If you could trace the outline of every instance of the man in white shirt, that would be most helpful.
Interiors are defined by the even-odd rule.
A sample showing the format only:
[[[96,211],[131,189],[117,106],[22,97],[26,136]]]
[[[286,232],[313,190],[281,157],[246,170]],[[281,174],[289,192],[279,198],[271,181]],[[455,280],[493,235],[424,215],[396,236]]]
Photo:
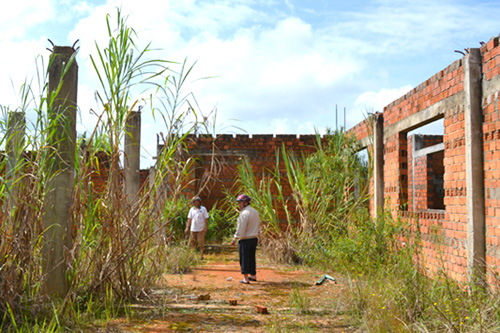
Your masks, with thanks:
[[[235,245],[238,239],[239,251],[239,255],[241,271],[244,277],[239,283],[248,284],[252,281],[257,281],[256,272],[256,262],[255,257],[258,240],[261,230],[259,213],[252,207],[250,205],[251,198],[246,194],[242,194],[237,197],[238,207],[240,214],[237,220],[237,229],[235,233],[234,238],[231,244]]]
[[[201,258],[203,261],[204,249],[204,241],[205,233],[207,232],[209,215],[205,207],[201,205],[201,198],[196,196],[193,200],[194,207],[191,208],[188,215],[187,225],[185,231],[186,235],[190,230],[190,235],[189,246],[194,249],[197,242],[201,252]]]

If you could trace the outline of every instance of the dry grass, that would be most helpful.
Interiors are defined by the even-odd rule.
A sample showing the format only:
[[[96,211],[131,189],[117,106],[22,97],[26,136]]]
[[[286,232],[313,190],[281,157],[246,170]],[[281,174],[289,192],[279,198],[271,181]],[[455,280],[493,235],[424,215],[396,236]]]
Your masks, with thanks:
[[[65,263],[70,289],[65,300],[49,299],[42,292],[46,277],[42,269],[44,236],[43,220],[51,176],[60,171],[53,162],[60,154],[52,143],[61,120],[48,118],[58,94],[48,94],[45,89],[37,96],[26,82],[21,92],[23,104],[16,110],[24,114],[31,112],[29,119],[36,119],[28,126],[25,140],[17,147],[9,146],[10,135],[2,136],[0,145],[7,147],[7,152],[0,160],[0,170],[3,170],[0,186],[0,201],[4,207],[0,231],[0,315],[2,327],[22,331],[34,326],[58,330],[83,318],[81,311],[93,311],[89,304],[103,298],[108,302],[129,302],[147,295],[150,288],[165,270],[165,260],[172,257],[170,251],[177,255],[178,250],[165,246],[170,239],[171,225],[186,208],[185,188],[192,181],[188,175],[194,161],[186,158],[184,141],[190,132],[208,130],[191,94],[184,91],[192,67],[161,60],[145,60],[150,48],[136,49],[135,32],[117,10],[116,15],[107,17],[109,44],[105,49],[97,49],[98,57],[92,60],[101,85],[96,95],[102,109],[98,112],[92,111],[96,118],[96,126],[88,138],[79,138],[76,149],[67,163],[75,165],[75,184],[67,184],[72,193],[69,208],[71,215],[71,247],[65,249]],[[139,102],[132,97],[142,88],[153,87],[154,93],[150,104],[155,115],[164,120],[168,135],[163,138],[163,148],[157,158],[155,178],[133,198],[125,199],[124,186],[122,141],[128,133],[126,129],[127,120]],[[186,255],[184,262],[170,263],[167,268],[182,271],[188,270],[195,262]],[[107,180],[101,189],[93,188],[91,175],[97,173]],[[0,123],[4,132],[9,126],[10,109],[2,107],[4,118]],[[47,73],[40,73],[40,86],[47,90]],[[7,174],[4,170],[14,170]]]

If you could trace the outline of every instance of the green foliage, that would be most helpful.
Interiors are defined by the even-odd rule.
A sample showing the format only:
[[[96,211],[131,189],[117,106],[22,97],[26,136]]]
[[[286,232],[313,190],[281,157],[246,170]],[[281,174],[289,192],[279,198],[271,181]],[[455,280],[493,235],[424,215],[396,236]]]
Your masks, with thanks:
[[[185,229],[187,221],[187,213],[186,211],[190,205],[190,199],[181,197],[177,201],[169,200],[165,202],[165,207],[162,213],[161,218],[160,225],[163,225],[158,234],[159,238],[162,238],[165,244],[181,244],[186,237],[185,233]]]
[[[236,221],[238,213],[235,208],[230,206],[225,208],[219,208],[216,203],[212,208],[209,213],[210,219],[209,217],[208,229],[205,240],[208,242],[224,243],[225,242],[232,238],[236,227]]]
[[[352,213],[352,222],[342,233],[334,232],[329,234],[328,237],[317,237],[314,239],[305,239],[302,249],[301,255],[308,264],[315,266],[327,266],[341,272],[356,274],[360,272],[373,271],[395,259],[392,252],[398,250],[401,239],[408,237],[408,229],[399,221],[394,222],[389,215],[380,218],[374,222],[370,217],[367,209],[360,209]]]
[[[277,159],[275,170],[268,170],[269,174],[264,174],[260,180],[256,179],[248,161],[239,167],[239,180],[240,190],[247,193],[252,197],[264,223],[262,245],[273,249],[272,253],[275,260],[297,263],[307,260],[310,264],[317,260],[327,262],[337,255],[333,253],[338,249],[331,246],[337,239],[348,234],[351,222],[356,220],[359,213],[367,209],[368,191],[368,180],[370,176],[370,166],[357,155],[358,148],[355,138],[340,131],[328,132],[324,139],[317,135],[316,145],[317,151],[309,156],[299,156],[283,148]],[[357,244],[349,244],[348,236],[343,246],[347,249],[351,248],[350,253],[336,252],[346,257],[352,256]],[[283,188],[289,184],[293,197],[284,199]],[[319,252],[325,255],[318,256]]]
[[[406,244],[398,250],[388,251],[386,255],[390,260],[386,261],[376,269],[370,269],[351,275],[350,293],[346,297],[352,299],[351,307],[358,316],[363,326],[370,331],[442,331],[465,332],[493,332],[499,330],[498,319],[500,311],[500,297],[497,286],[493,285],[491,290],[483,289],[472,291],[472,286],[455,281],[441,273],[433,276],[428,276],[423,269],[423,261],[416,261],[419,251],[419,246],[417,242],[412,244]]]
[[[311,235],[317,232],[322,233],[341,233],[345,232],[353,216],[358,209],[365,207],[368,199],[368,187],[367,181],[369,177],[367,165],[356,155],[358,148],[355,138],[340,131],[329,132],[325,137],[325,144],[317,135],[317,151],[312,155],[300,158],[292,152],[283,151],[282,157],[285,164],[289,183],[292,189],[292,195],[299,215],[298,222],[302,231]]]
[[[252,205],[258,207],[261,220],[264,222],[263,227],[264,236],[270,233],[279,231],[279,219],[277,212],[280,206],[285,207],[281,189],[281,183],[277,172],[275,177],[270,171],[268,174],[263,173],[262,178],[258,183],[252,169],[250,161],[246,158],[242,164],[238,166],[239,174],[238,184],[240,189],[239,192],[248,194],[252,199]],[[273,186],[277,188],[280,194],[279,198],[275,198],[272,194],[272,190]],[[231,197],[228,197],[228,200],[235,200]]]

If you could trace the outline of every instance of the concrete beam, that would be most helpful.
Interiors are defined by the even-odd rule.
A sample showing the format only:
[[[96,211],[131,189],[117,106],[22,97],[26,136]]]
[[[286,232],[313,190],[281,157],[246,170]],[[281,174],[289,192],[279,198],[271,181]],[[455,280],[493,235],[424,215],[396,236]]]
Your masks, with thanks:
[[[141,116],[140,112],[131,111],[127,119],[124,148],[125,158],[125,192],[127,205],[130,214],[130,218],[136,229],[139,224],[139,213],[137,209],[137,204],[139,199],[140,189],[140,155],[141,133]]]
[[[415,129],[435,121],[444,117],[444,114],[447,110],[452,109],[457,105],[463,105],[464,93],[460,92],[434,104],[391,125],[387,126],[384,130],[384,138],[387,139],[401,132],[408,132]]]
[[[482,60],[480,49],[473,47],[465,57],[464,66],[465,119],[465,139],[466,171],[467,199],[467,254],[468,278],[469,282],[483,284],[485,280],[486,266],[485,216],[484,173],[482,130],[483,119],[482,110]]]
[[[424,148],[421,148],[415,151],[414,152],[412,156],[415,158],[439,152],[444,151],[445,148],[444,143],[440,143],[435,145]]]
[[[373,139],[371,135],[368,136],[358,141],[359,146],[360,150],[365,149],[369,146],[373,144]]]
[[[383,214],[384,206],[384,158],[383,151],[384,147],[383,140],[384,133],[383,118],[383,114],[374,114],[373,131],[373,143],[374,165],[374,205],[376,212],[376,216]]]
[[[216,150],[212,152],[210,149],[210,151],[199,149],[190,149],[189,152],[191,156],[213,156],[211,155],[220,156],[239,156],[256,157],[260,155],[258,151],[252,150],[246,150],[230,149]]]
[[[45,278],[44,289],[48,296],[65,297],[69,289],[69,285],[66,272],[69,259],[68,253],[72,246],[72,238],[71,233],[73,223],[70,212],[72,191],[74,184],[74,169],[76,138],[76,122],[78,67],[74,58],[75,50],[71,47],[54,46],[49,74],[49,98],[48,118],[54,128],[50,144],[56,152],[50,158],[47,173],[48,178],[45,199],[45,213],[43,217],[44,231],[43,263],[42,267]]]

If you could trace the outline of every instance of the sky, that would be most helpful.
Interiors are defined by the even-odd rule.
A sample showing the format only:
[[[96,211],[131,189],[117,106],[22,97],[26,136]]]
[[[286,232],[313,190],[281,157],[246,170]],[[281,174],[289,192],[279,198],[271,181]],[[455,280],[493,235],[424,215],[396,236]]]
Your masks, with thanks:
[[[79,88],[78,93],[79,116],[78,133],[91,132],[95,123],[95,117],[90,110],[100,110],[94,96],[99,84],[90,60],[90,54],[95,55],[96,42],[102,48],[107,45],[106,14],[116,19],[116,8],[120,7],[123,15],[128,15],[127,23],[137,32],[139,49],[151,41],[151,58],[195,64],[186,89],[195,96],[202,114],[217,114],[215,129],[216,134],[240,133],[253,134],[312,134],[345,125],[348,129],[363,120],[368,113],[382,110],[388,104],[461,57],[455,50],[474,47],[500,34],[500,1],[465,0],[461,1],[399,0],[345,1],[323,0],[162,0],[121,1],[111,0],[24,0],[11,2],[2,1],[0,5],[0,43],[3,47],[0,57],[0,104],[14,110],[20,105],[19,88],[25,80],[36,79],[36,63],[47,62],[51,46],[48,39],[61,46],[71,46],[78,39]],[[150,167],[156,154],[156,133],[165,132],[164,124],[143,111],[142,132],[141,168]],[[428,131],[440,131],[439,126]]]

